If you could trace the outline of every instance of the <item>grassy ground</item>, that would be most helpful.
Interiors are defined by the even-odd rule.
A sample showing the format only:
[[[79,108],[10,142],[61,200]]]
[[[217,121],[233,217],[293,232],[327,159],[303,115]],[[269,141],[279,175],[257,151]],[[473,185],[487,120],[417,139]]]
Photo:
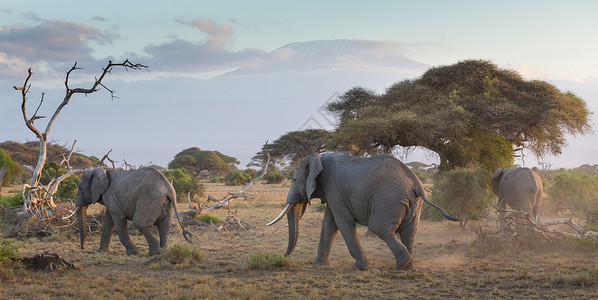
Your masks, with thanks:
[[[194,260],[174,265],[161,258],[147,258],[147,245],[143,237],[137,234],[131,236],[141,252],[137,256],[127,256],[123,247],[114,234],[111,253],[98,254],[94,252],[99,243],[99,234],[90,234],[85,251],[79,248],[76,235],[62,232],[53,236],[21,240],[21,255],[30,256],[51,249],[76,265],[77,269],[52,272],[29,271],[22,269],[0,270],[0,298],[54,299],[59,298],[112,299],[139,298],[193,299],[202,298],[225,299],[327,299],[352,298],[379,299],[418,298],[431,299],[442,298],[491,299],[495,298],[588,299],[598,297],[598,250],[595,244],[572,241],[564,248],[549,247],[533,251],[506,247],[497,252],[489,251],[487,247],[477,248],[473,242],[477,238],[474,230],[461,230],[449,222],[422,222],[416,237],[415,252],[415,271],[403,272],[394,270],[394,258],[385,243],[377,237],[366,234],[367,228],[358,227],[359,237],[371,265],[366,271],[352,269],[354,262],[339,234],[336,239],[331,254],[331,267],[315,267],[310,264],[315,258],[323,213],[311,205],[300,224],[300,234],[297,246],[286,267],[274,268],[249,268],[250,261],[257,255],[273,253],[281,255],[286,249],[288,234],[284,220],[269,228],[264,225],[278,214],[284,205],[288,188],[282,185],[256,185],[246,193],[250,197],[239,211],[238,217],[256,226],[248,232],[241,230],[219,232],[210,226],[190,228],[195,237],[195,245],[187,244],[180,233],[172,233],[168,245],[180,244],[191,250],[201,252],[201,261]],[[239,188],[208,184],[208,193],[218,198]],[[227,210],[220,210],[214,214],[223,220]],[[186,203],[178,203],[179,210],[187,210]]]

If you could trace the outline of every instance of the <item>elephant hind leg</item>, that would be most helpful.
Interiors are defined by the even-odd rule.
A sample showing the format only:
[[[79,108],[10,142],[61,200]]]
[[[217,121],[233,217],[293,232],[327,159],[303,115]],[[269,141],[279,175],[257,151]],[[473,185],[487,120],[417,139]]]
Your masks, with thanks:
[[[169,230],[170,224],[170,219],[168,218],[159,223],[158,226],[159,235],[160,239],[160,248],[162,248],[166,247],[167,243]]]
[[[148,256],[153,256],[151,255],[159,254],[160,252],[159,242],[158,241],[152,232],[153,224],[149,222],[141,222],[138,220],[133,219],[133,222],[136,228],[142,233],[146,240],[148,244],[149,248]]]
[[[399,269],[410,269],[411,267],[412,255],[410,250],[398,237],[396,233],[398,229],[399,225],[395,223],[386,223],[370,222],[369,229],[378,236],[385,241],[395,257],[396,261],[396,267]],[[388,218],[377,216],[377,218],[371,220],[400,220],[403,218]],[[402,204],[398,215],[403,217],[406,212],[406,207]],[[408,244],[412,247],[412,241]]]

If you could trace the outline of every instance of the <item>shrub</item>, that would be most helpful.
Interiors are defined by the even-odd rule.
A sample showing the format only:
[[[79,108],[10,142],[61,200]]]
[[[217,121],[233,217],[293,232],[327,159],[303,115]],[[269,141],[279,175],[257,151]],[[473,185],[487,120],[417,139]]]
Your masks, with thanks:
[[[1,265],[6,262],[9,262],[17,260],[20,258],[20,249],[23,245],[15,244],[13,239],[3,239],[0,243],[0,265]]]
[[[271,184],[280,183],[284,180],[284,176],[280,171],[276,170],[275,171],[267,173],[265,176],[265,181],[266,179],[267,184]]]
[[[320,204],[315,204],[313,205],[315,210],[319,212],[324,212],[326,210],[327,206],[327,204],[325,203],[318,203]]]
[[[217,217],[209,214],[205,214],[197,217],[196,218],[201,221],[208,224],[213,223],[215,224],[221,222],[221,220]]]
[[[0,205],[7,206],[15,206],[23,204],[22,200],[22,196],[20,192],[16,192],[12,195],[7,197],[0,197]]]
[[[552,181],[547,190],[553,204],[560,207],[568,207],[576,214],[583,217],[588,224],[598,224],[598,176],[591,175],[575,170],[557,172],[554,176]]]
[[[199,180],[199,179],[191,175],[187,169],[183,168],[179,168],[177,169],[171,170],[163,172],[168,181],[172,182],[172,184],[175,189],[177,196],[178,201],[184,201],[189,193],[192,200],[196,195],[201,197],[204,193],[205,189],[203,185]]]
[[[72,176],[62,181],[59,185],[56,194],[56,196],[62,199],[76,199],[77,195],[78,187],[78,183],[80,179],[80,175],[72,175]]]
[[[0,191],[2,186],[8,186],[13,182],[20,177],[20,175],[23,171],[23,167],[18,163],[12,160],[10,156],[5,150],[0,148],[0,171],[4,167],[6,167],[4,174],[2,178],[0,178],[1,182],[0,183]]]
[[[248,263],[248,267],[251,269],[269,269],[280,268],[288,266],[289,262],[287,257],[281,255],[270,253],[270,254],[258,252],[257,254],[252,254]]]
[[[245,185],[246,184],[252,180],[251,174],[248,172],[237,170],[233,170],[226,175],[224,180],[226,185],[231,186]]]
[[[193,263],[197,263],[202,260],[202,256],[198,249],[191,249],[187,246],[182,244],[175,244],[170,247],[166,249],[166,250],[162,255],[162,259],[172,264],[180,264],[186,262]]]
[[[224,176],[215,176],[217,177],[213,177],[210,179],[210,183],[220,183],[224,182]]]
[[[459,225],[463,230],[470,219],[479,219],[483,214],[488,205],[490,196],[490,192],[488,184],[490,179],[488,172],[481,168],[477,167],[470,167],[466,168],[458,168],[441,174],[433,186],[431,200],[449,212],[457,213],[459,220]],[[431,209],[431,215],[440,216],[436,209]]]

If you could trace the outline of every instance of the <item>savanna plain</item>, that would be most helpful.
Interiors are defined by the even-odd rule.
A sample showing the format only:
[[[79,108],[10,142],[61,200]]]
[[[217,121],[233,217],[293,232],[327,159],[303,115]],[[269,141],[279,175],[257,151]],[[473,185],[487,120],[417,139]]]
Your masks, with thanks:
[[[494,218],[471,222],[464,231],[450,221],[421,221],[414,248],[415,271],[396,271],[394,256],[383,241],[367,231],[367,227],[358,227],[358,234],[370,264],[368,269],[361,271],[353,268],[354,263],[339,233],[333,246],[330,267],[314,267],[323,211],[315,198],[300,223],[298,243],[292,255],[280,264],[259,262],[273,255],[280,258],[287,246],[288,232],[284,220],[272,226],[264,226],[283,209],[289,184],[256,184],[246,191],[248,198],[238,210],[237,217],[255,226],[251,229],[217,230],[218,225],[187,226],[194,236],[194,244],[187,243],[173,221],[168,247],[161,255],[146,258],[147,244],[143,236],[133,230],[132,238],[141,253],[128,257],[116,234],[113,235],[110,253],[95,253],[99,243],[99,232],[89,234],[85,250],[80,249],[76,229],[58,231],[51,235],[17,239],[22,256],[32,256],[47,250],[55,251],[77,267],[50,272],[13,268],[0,270],[0,299],[197,299],[402,299],[406,298],[423,299],[452,298],[469,299],[598,299],[598,247],[595,242],[570,239],[543,243],[539,246],[522,246],[518,243],[503,245],[490,245],[479,240],[478,229],[497,226]],[[206,183],[206,194],[220,197],[240,189],[220,184]],[[168,257],[174,247],[195,253],[176,261]],[[221,209],[211,214],[222,220],[226,218],[227,210]],[[178,211],[188,210],[188,205],[179,198]],[[90,207],[89,214],[101,213],[102,206]],[[11,229],[3,223],[2,237]]]

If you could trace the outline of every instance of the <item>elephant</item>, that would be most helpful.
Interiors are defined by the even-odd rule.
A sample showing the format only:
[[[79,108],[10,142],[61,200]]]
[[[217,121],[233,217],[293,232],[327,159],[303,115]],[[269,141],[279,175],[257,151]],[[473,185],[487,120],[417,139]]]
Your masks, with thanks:
[[[413,244],[419,221],[422,204],[422,200],[440,210],[446,219],[455,221],[459,220],[446,213],[443,209],[427,200],[421,183],[415,174],[401,161],[390,155],[381,155],[365,158],[342,153],[334,153],[320,154],[315,152],[301,160],[295,168],[290,189],[288,193],[286,207],[269,225],[276,223],[286,214],[288,219],[289,239],[285,257],[290,255],[296,246],[299,222],[312,198],[319,198],[326,206],[322,223],[321,232],[316,259],[313,265],[329,265],[329,254],[336,234],[340,231],[350,253],[356,262],[354,268],[364,269],[369,265],[357,236],[356,224],[367,225],[369,230],[385,241],[395,257],[397,269],[413,269]]]
[[[103,227],[98,252],[104,252],[108,251],[114,227],[116,228],[121,243],[125,246],[127,255],[137,254],[137,250],[130,238],[128,232],[127,220],[131,220],[135,226],[145,237],[149,246],[148,256],[159,254],[161,248],[166,247],[173,208],[186,240],[191,242],[191,234],[182,227],[176,208],[176,194],[174,188],[162,173],[150,167],[141,168],[131,172],[126,172],[113,169],[104,170],[101,166],[84,172],[78,184],[78,190],[76,203],[77,209],[78,226],[80,234],[81,249],[84,249],[86,237],[86,212],[89,205],[95,203],[101,203],[106,207]],[[159,243],[152,231],[154,225],[158,227],[160,239]]]
[[[513,209],[533,214],[537,222],[539,222],[539,208],[541,204],[543,195],[543,186],[542,181],[539,175],[531,169],[523,167],[508,168],[503,171],[501,168],[498,168],[493,175],[491,182],[493,192],[498,196],[498,204],[502,209],[506,209],[507,204]],[[500,213],[502,219],[503,213]]]

